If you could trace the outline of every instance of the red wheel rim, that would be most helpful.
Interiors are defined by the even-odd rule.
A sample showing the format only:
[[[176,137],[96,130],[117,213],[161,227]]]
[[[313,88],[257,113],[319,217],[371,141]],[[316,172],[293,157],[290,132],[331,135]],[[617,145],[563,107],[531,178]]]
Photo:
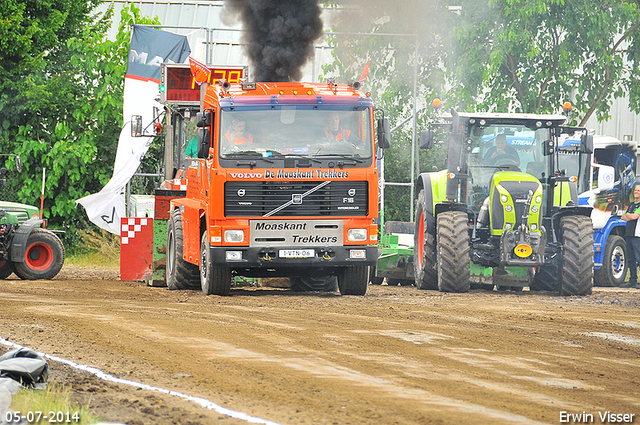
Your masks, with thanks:
[[[424,246],[424,212],[421,212],[419,219],[418,238],[418,248],[417,246],[418,254],[417,258],[419,268],[423,267],[422,266]]]
[[[25,262],[30,269],[35,270],[46,270],[52,265],[53,261],[53,252],[50,246],[43,244],[37,243],[28,247],[25,256]]]

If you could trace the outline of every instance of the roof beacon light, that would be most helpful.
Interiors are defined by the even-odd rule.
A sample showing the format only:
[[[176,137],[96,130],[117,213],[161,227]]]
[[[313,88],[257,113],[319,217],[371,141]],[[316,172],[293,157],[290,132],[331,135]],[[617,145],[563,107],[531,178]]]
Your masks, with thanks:
[[[434,110],[438,111],[442,106],[440,99],[436,98],[435,98],[432,103],[432,106]]]
[[[568,101],[563,104],[563,112],[566,114],[568,114],[572,112],[572,106],[571,102]]]

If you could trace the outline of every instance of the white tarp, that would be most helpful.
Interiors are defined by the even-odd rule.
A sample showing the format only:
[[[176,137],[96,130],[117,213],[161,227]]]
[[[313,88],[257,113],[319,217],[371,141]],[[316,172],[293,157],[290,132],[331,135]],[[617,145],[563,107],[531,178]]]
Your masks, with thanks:
[[[160,66],[163,62],[172,63],[183,63],[189,55],[190,51],[186,37],[151,28],[134,25],[125,80],[123,109],[124,125],[120,134],[112,178],[100,192],[79,199],[75,202],[83,205],[90,221],[109,232],[120,235],[120,219],[125,216],[125,206],[124,193],[126,185],[137,170],[154,137],[131,137],[131,115],[142,115],[144,134],[153,134],[154,107],[161,111],[163,107],[154,100],[158,95],[158,85],[160,81]]]

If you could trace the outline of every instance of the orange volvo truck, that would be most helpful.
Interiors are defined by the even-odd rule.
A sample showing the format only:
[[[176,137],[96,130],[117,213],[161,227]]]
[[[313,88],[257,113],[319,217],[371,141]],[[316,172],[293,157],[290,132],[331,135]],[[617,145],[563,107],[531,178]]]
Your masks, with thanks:
[[[222,80],[203,89],[202,105],[196,119],[198,130],[197,158],[190,159],[185,173],[187,181],[186,197],[172,200],[167,235],[167,284],[171,290],[200,286],[205,294],[229,295],[233,276],[262,277],[337,277],[339,292],[344,295],[365,295],[369,279],[369,267],[375,265],[378,254],[378,174],[374,134],[377,134],[379,150],[389,147],[389,124],[387,118],[374,119],[374,104],[370,96],[360,91],[360,84],[310,83],[230,83]]]

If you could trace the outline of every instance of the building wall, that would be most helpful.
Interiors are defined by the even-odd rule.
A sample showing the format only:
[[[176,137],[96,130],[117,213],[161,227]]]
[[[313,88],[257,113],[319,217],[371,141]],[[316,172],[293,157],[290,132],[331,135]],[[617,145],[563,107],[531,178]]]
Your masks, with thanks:
[[[108,34],[109,38],[114,39],[117,33],[120,13],[125,5],[133,4],[140,9],[142,15],[154,18],[156,15],[162,24],[162,29],[178,34],[186,36],[189,42],[192,52],[191,56],[210,65],[224,66],[249,65],[241,38],[242,34],[241,26],[237,24],[230,26],[223,23],[222,12],[224,5],[224,1],[205,1],[195,0],[178,2],[173,0],[145,0],[132,2],[123,0],[107,0],[99,6],[98,11],[105,11],[110,5],[114,7],[114,22]],[[330,48],[322,40],[315,45],[316,55],[303,69],[303,81],[317,81],[322,73],[322,65],[333,61]],[[331,15],[336,12],[331,9],[323,9],[323,22],[330,22]],[[249,78],[251,78],[251,70],[249,66]],[[208,54],[206,46],[210,46]]]

